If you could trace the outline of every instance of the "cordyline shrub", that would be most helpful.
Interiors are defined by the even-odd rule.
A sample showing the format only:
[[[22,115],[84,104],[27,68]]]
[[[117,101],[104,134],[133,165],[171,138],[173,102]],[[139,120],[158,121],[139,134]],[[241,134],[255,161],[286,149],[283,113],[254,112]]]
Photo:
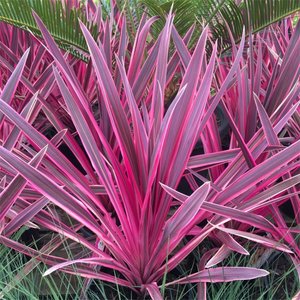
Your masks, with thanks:
[[[62,53],[38,16],[33,14],[43,36],[43,41],[36,41],[31,50],[26,50],[16,66],[17,53],[3,47],[0,54],[2,83],[0,96],[1,138],[0,154],[1,190],[0,215],[0,242],[52,266],[45,275],[57,270],[114,283],[128,287],[139,293],[149,293],[152,299],[162,299],[159,288],[164,275],[177,267],[205,238],[210,238],[216,246],[199,260],[198,272],[163,285],[199,283],[199,299],[205,299],[206,282],[223,282],[256,278],[268,275],[267,271],[251,267],[214,267],[233,251],[244,254],[249,254],[242,244],[245,239],[288,253],[298,267],[300,252],[296,241],[297,227],[299,220],[299,158],[300,154],[299,79],[300,24],[294,29],[289,21],[246,40],[244,36],[238,46],[234,44],[230,55],[217,55],[217,44],[212,45],[212,53],[206,53],[209,31],[204,29],[194,49],[187,47],[193,28],[181,39],[172,23],[172,13],[167,18],[166,25],[156,41],[151,35],[151,26],[157,19],[143,17],[132,45],[128,39],[125,19],[121,14],[105,22],[98,18],[100,34],[96,42],[82,23],[81,28],[89,49],[88,64]],[[83,246],[85,250],[71,260],[51,254],[54,249],[64,250],[63,242],[59,237],[37,250],[10,239],[11,235],[22,225],[45,228]],[[287,224],[279,208],[287,200],[292,204],[295,220],[293,224]],[[228,122],[228,134],[221,138],[215,111],[220,108]],[[183,177],[187,180],[192,193],[187,196],[176,189]],[[72,163],[59,149],[64,144],[76,163]],[[199,139],[203,150],[201,154],[191,155]],[[72,219],[72,225],[57,214],[59,208]],[[45,128],[53,128],[51,136],[46,136]],[[174,93],[174,100],[167,97],[171,88]],[[81,233],[88,231],[89,237]]]

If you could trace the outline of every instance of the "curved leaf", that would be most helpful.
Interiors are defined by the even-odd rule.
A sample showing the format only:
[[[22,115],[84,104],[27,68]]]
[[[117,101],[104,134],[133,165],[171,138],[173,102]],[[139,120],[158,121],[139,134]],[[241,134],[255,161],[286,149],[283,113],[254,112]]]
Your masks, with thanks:
[[[185,277],[167,284],[165,285],[168,286],[174,284],[185,284],[189,283],[208,282],[228,282],[242,280],[249,280],[261,277],[267,276],[270,272],[261,269],[246,267],[219,267],[217,268],[213,268],[207,269]]]

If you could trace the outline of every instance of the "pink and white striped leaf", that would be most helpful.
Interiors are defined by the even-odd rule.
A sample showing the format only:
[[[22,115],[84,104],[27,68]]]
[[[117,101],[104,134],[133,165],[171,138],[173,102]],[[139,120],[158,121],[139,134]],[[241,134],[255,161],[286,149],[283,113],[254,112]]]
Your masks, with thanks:
[[[167,286],[175,284],[185,284],[189,283],[208,282],[214,283],[215,282],[228,282],[242,280],[249,280],[269,275],[269,272],[261,269],[245,267],[219,267],[207,269],[174,281],[167,284]]]

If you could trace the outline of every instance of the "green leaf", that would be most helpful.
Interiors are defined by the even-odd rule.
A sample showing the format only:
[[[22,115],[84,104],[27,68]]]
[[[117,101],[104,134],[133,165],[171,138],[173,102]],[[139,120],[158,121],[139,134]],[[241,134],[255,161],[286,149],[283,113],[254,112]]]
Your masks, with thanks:
[[[96,26],[87,21],[87,15],[83,9],[83,3],[78,7],[71,7],[62,3],[65,1],[55,0],[0,0],[0,21],[13,25],[17,27],[31,32],[36,36],[41,37],[40,31],[32,15],[32,11],[36,12],[44,22],[49,31],[59,46],[61,48],[69,52],[80,59],[86,60],[81,51],[88,52],[87,45],[80,29],[78,20],[80,19],[87,26],[94,36],[96,36]]]
[[[220,39],[223,43],[219,43],[223,49],[231,46],[228,32],[231,32],[236,41],[239,41],[242,35],[242,29],[245,24],[247,35],[251,32],[255,33],[284,18],[295,13],[300,10],[300,0],[267,0],[263,1],[255,0],[242,0],[239,5],[233,0],[207,0],[203,1],[195,0],[140,0],[140,6],[134,6],[134,10],[138,8],[148,12],[150,16],[158,15],[162,18],[155,26],[154,34],[160,31],[164,24],[166,16],[172,5],[175,15],[174,24],[181,36],[187,31],[190,26],[196,22],[200,23],[200,28],[208,24],[214,39]],[[248,16],[251,18],[249,23]]]

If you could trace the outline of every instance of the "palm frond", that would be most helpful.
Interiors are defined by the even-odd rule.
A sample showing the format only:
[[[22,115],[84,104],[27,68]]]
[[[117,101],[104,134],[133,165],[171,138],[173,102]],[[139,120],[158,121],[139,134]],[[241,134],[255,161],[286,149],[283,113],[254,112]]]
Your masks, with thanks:
[[[239,8],[235,3],[234,0],[207,0],[203,1],[191,0],[171,0],[167,1],[163,0],[140,0],[140,7],[151,16],[157,15],[160,16],[160,20],[155,25],[153,34],[156,35],[156,32],[160,32],[164,24],[165,17],[172,7],[173,11],[175,14],[174,24],[180,35],[184,35],[190,27],[196,22],[199,24],[198,28],[202,28],[207,25],[209,25],[211,34],[214,39],[222,39],[219,43],[220,48],[227,45],[230,42],[228,36],[228,26],[235,38],[239,38],[242,34],[243,21],[241,12]]]
[[[222,41],[223,48],[231,44],[228,33],[228,28],[231,32],[235,40],[239,40],[242,34],[242,29],[245,24],[247,30],[245,31],[255,33],[284,18],[295,13],[300,10],[300,0],[244,0],[237,2],[234,0],[146,0],[140,0],[140,9],[146,10],[150,16],[159,15],[162,20],[156,24],[158,30],[163,27],[165,17],[172,5],[176,15],[174,23],[179,33],[183,35],[193,23],[198,22],[202,25],[209,24],[213,37]]]
[[[130,24],[129,28],[133,33],[135,30],[135,25],[141,17],[142,12],[146,11],[150,16],[157,15],[161,17],[155,24],[153,34],[158,34],[164,25],[165,16],[169,11],[172,5],[175,16],[174,23],[179,33],[184,34],[193,23],[197,22],[201,25],[209,24],[213,38],[220,40],[219,45],[224,49],[231,44],[228,35],[229,28],[235,40],[240,40],[243,25],[246,25],[247,32],[257,32],[278,21],[296,12],[300,11],[300,0],[243,0],[238,2],[232,0],[126,0],[126,1],[116,0],[119,9],[125,13]],[[84,9],[83,5],[84,1],[78,1],[80,7],[72,7],[64,5],[65,1],[57,0],[0,0],[0,21],[10,24],[22,29],[32,32],[35,36],[40,36],[40,32],[32,16],[33,9],[42,19],[59,46],[61,48],[82,59],[85,59],[81,52],[87,52],[87,47],[79,26],[78,19],[88,26],[94,37],[97,35],[97,27],[87,20],[87,14]]]
[[[300,11],[300,0],[269,0],[265,1],[255,0],[244,0],[240,5],[240,9],[244,12],[243,16],[244,20],[248,27],[251,26],[254,33],[259,31],[265,28],[274,23],[279,21],[288,16]],[[247,14],[249,14],[250,24],[248,19]]]
[[[185,33],[195,21],[196,1],[186,0],[161,1],[161,0],[141,0],[140,3],[140,7],[152,16],[159,16],[160,20],[156,23],[157,29],[159,32],[164,25],[163,20],[172,7],[173,11],[175,14],[174,24],[179,32],[181,34]]]
[[[41,18],[56,41],[60,48],[68,51],[77,57],[84,58],[80,52],[87,52],[87,46],[80,29],[78,20],[80,19],[84,24],[88,25],[94,36],[96,35],[96,26],[92,25],[87,19],[87,15],[84,11],[83,7],[71,7],[67,5],[64,5],[64,1],[56,0],[0,0],[0,21],[13,25],[17,27],[31,32],[37,36],[41,36],[40,32],[32,15],[32,10],[34,10]]]

